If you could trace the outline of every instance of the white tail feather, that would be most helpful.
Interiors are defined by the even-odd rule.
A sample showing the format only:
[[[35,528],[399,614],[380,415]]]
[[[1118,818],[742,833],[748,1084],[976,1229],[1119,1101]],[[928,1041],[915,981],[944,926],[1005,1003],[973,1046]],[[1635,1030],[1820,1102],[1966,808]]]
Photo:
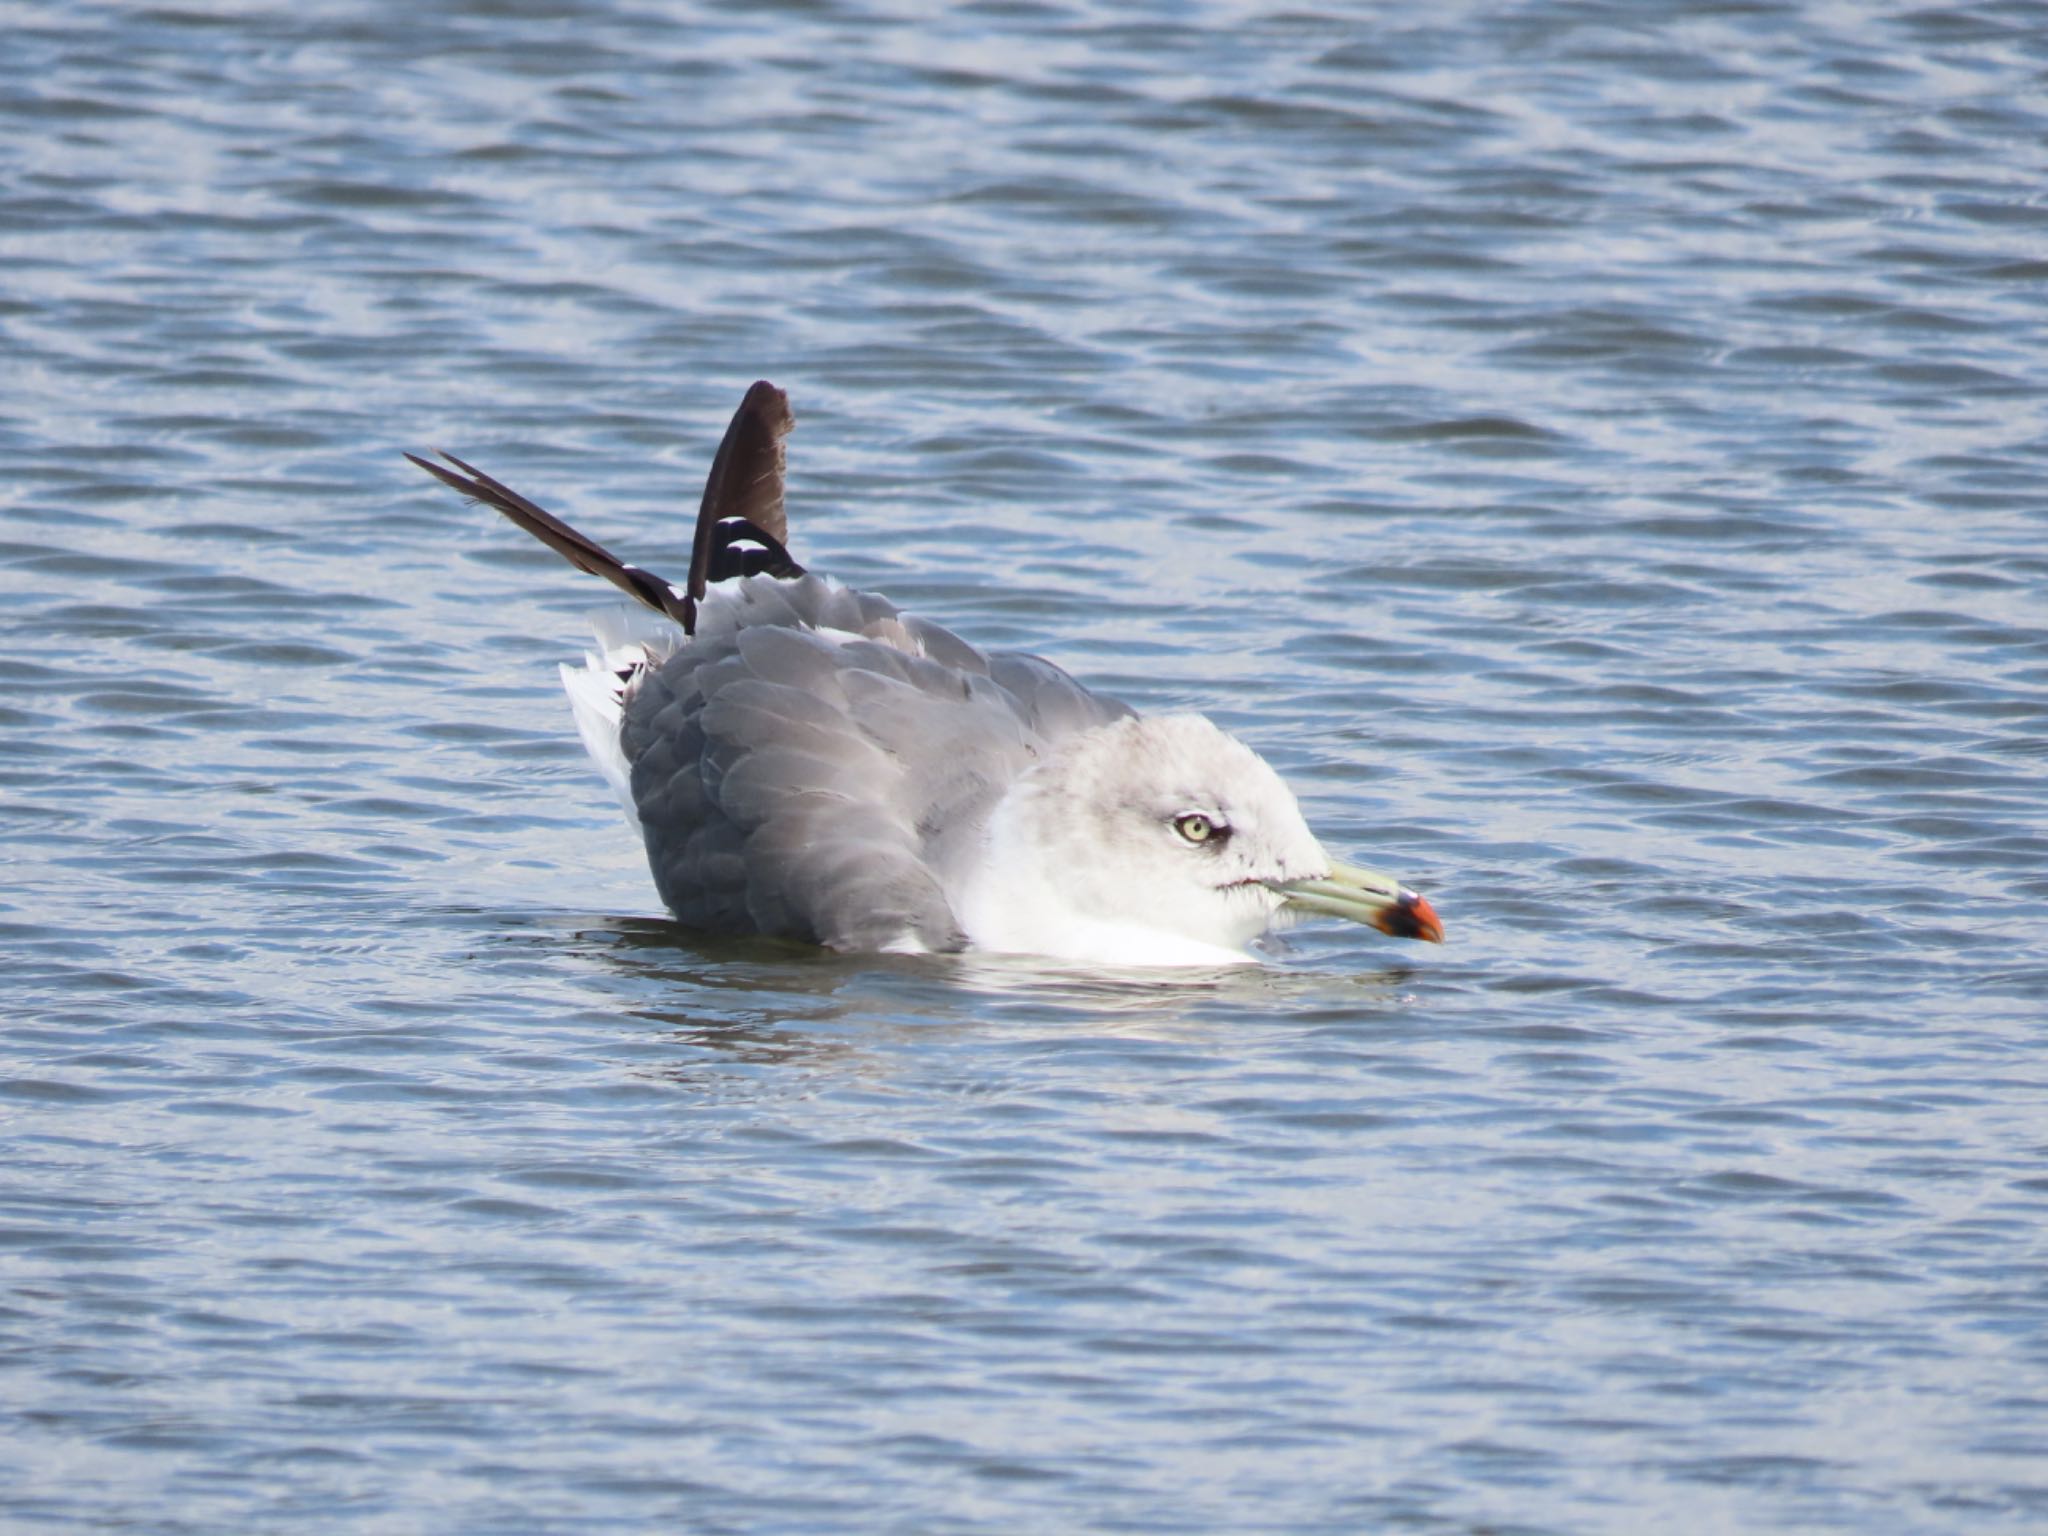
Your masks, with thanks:
[[[624,698],[642,667],[667,659],[684,637],[667,618],[622,608],[601,610],[589,618],[603,652],[586,654],[584,668],[563,664],[560,671],[583,745],[618,798],[635,830],[640,827],[640,816],[631,792],[631,771],[621,749],[620,736]]]
[[[636,606],[615,605],[588,612],[586,619],[608,659],[616,651],[637,651],[639,660],[657,662],[673,654],[686,638],[672,619]]]

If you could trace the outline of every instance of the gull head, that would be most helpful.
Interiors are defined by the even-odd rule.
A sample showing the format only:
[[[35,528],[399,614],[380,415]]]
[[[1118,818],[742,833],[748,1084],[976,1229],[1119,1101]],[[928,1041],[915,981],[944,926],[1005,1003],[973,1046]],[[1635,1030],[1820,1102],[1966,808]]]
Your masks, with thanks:
[[[1332,861],[1305,824],[1293,794],[1265,760],[1200,715],[1125,718],[1072,737],[1013,786],[990,819],[983,861],[962,904],[963,923],[976,946],[1123,964],[1198,964],[1243,961],[1249,945],[1278,920],[1304,911],[1349,918],[1398,936],[1441,940],[1441,927],[1427,902],[1391,878]]]

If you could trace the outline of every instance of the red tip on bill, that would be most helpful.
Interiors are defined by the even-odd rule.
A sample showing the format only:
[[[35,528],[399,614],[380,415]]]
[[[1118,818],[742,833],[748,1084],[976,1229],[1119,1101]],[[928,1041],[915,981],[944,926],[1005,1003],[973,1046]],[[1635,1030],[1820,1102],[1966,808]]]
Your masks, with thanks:
[[[1436,943],[1445,941],[1441,922],[1428,900],[1417,893],[1404,891],[1396,903],[1380,912],[1373,923],[1382,932],[1392,937],[1419,939]]]

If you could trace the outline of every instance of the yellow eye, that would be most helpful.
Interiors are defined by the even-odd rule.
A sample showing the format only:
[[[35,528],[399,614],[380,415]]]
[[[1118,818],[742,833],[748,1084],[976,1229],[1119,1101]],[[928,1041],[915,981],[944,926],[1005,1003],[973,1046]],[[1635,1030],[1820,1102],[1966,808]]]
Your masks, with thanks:
[[[1202,843],[1210,838],[1215,829],[1209,818],[1199,813],[1188,813],[1175,818],[1173,825],[1181,836],[1191,843]]]

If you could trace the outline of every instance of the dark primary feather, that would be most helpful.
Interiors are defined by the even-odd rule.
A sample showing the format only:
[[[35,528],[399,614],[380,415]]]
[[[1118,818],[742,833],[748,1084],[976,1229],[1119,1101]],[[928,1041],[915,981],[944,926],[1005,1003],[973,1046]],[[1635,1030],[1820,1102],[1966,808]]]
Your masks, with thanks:
[[[410,461],[471,500],[491,506],[585,572],[602,577],[681,625],[687,635],[695,632],[698,605],[710,583],[756,572],[791,578],[804,573],[786,551],[785,456],[782,440],[795,424],[785,393],[765,380],[752,384],[728,425],[707,478],[695,530],[687,591],[618,557],[511,488],[443,450],[441,455],[463,473],[457,474],[408,451]],[[762,546],[756,551],[736,551],[732,546],[747,541]]]
[[[787,527],[785,505],[786,452],[782,441],[795,425],[785,392],[763,379],[751,385],[728,425],[707,477],[694,537],[688,586],[689,596],[700,601],[705,595],[707,583],[721,578],[713,567],[714,545],[722,524],[740,523],[727,537],[753,537],[767,543],[786,561]],[[801,574],[800,569],[784,572],[765,567],[769,574]]]
[[[577,568],[610,581],[647,606],[667,615],[690,630],[694,622],[694,609],[666,580],[624,561],[518,493],[449,453],[441,455],[465,473],[459,475],[409,452],[405,456],[416,465],[470,499],[492,507],[561,555]]]

